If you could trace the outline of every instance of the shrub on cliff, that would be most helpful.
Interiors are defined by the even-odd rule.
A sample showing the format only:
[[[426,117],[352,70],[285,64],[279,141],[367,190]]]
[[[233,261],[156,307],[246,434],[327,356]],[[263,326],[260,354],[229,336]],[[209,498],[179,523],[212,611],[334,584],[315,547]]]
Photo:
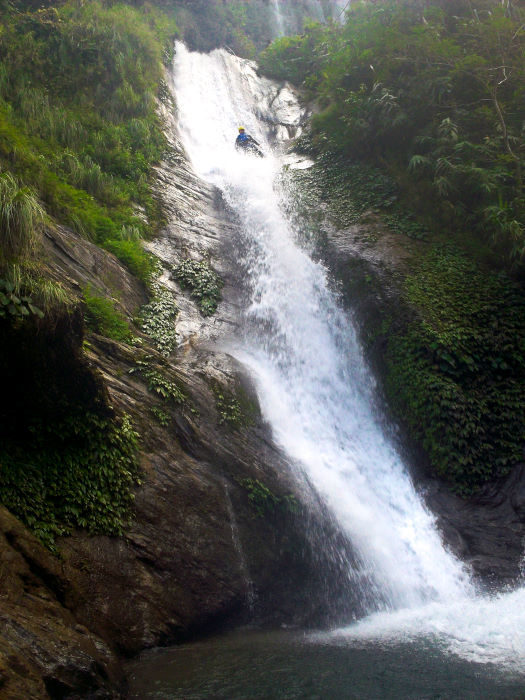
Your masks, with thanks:
[[[123,314],[116,309],[114,303],[106,297],[102,297],[95,295],[89,287],[84,291],[85,313],[85,318],[88,328],[106,337],[122,342],[129,342],[131,339],[131,331],[128,323]]]
[[[173,270],[173,276],[183,289],[189,289],[192,296],[196,301],[203,316],[210,316],[215,312],[221,299],[221,291],[223,282],[219,275],[213,270],[207,261],[197,261],[190,259],[184,259]]]
[[[136,450],[138,436],[133,430],[128,417],[113,421],[88,413],[72,411],[57,424],[42,423],[26,426],[32,439],[22,447],[5,440],[0,450],[0,502],[20,518],[42,542],[53,549],[56,537],[69,533],[76,528],[86,528],[90,533],[119,534],[130,516],[133,499],[131,488],[138,478]]]

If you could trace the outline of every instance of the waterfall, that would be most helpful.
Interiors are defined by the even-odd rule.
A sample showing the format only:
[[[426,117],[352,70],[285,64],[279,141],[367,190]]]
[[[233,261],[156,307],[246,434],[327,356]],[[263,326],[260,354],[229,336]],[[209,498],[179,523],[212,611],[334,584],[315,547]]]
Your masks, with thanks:
[[[283,17],[280,2],[280,0],[272,0],[272,4],[277,27],[278,36],[284,36],[285,32],[284,18]]]
[[[323,9],[320,0],[310,0],[307,4],[307,9],[312,18],[320,22],[324,22],[326,18],[325,17]]]
[[[271,150],[267,114],[261,112],[269,82],[258,79],[249,63],[218,50],[207,56],[190,52],[179,42],[176,52],[174,79],[181,136],[197,174],[219,188],[241,222],[242,240],[232,242],[245,273],[247,298],[242,333],[232,351],[250,371],[256,384],[263,414],[272,427],[274,439],[296,463],[298,475],[306,474],[354,545],[358,562],[352,578],[357,589],[361,584],[372,617],[343,634],[364,636],[397,627],[404,631],[428,626],[429,630],[460,630],[471,640],[460,610],[476,608],[479,620],[491,618],[492,628],[486,634],[501,637],[496,603],[478,598],[464,566],[443,546],[434,519],[420,499],[398,452],[384,431],[375,411],[374,382],[364,362],[353,324],[331,291],[327,271],[302,249],[281,205],[276,181],[283,160]],[[237,153],[232,146],[240,122],[259,140],[268,157],[260,159]],[[520,628],[510,646],[525,651],[525,613],[521,611]],[[515,593],[523,610],[524,591]],[[481,601],[494,615],[482,613]],[[478,625],[476,635],[484,636]]]
[[[271,0],[277,33],[279,37],[289,34],[293,34],[301,31],[302,23],[302,11],[304,11],[306,16],[317,21],[322,23],[326,21],[327,17],[320,0],[306,0],[303,8],[290,6],[286,7],[286,13],[283,13],[283,8],[281,0]],[[337,4],[332,5],[333,12],[339,15],[340,11],[337,11]]]
[[[236,354],[250,368],[258,386],[261,406],[278,442],[302,468],[321,493],[358,550],[364,578],[374,580],[379,593],[378,608],[413,605],[427,600],[462,595],[469,587],[468,578],[460,565],[442,546],[432,518],[416,494],[408,474],[373,413],[373,381],[364,364],[353,327],[330,292],[325,269],[297,245],[293,230],[281,211],[274,181],[280,167],[279,159],[270,155],[266,123],[258,118],[262,99],[243,69],[243,62],[219,50],[209,56],[190,53],[179,43],[175,81],[182,135],[192,161],[201,175],[218,186],[243,223],[245,255],[244,264],[250,288],[243,343]],[[268,155],[263,161],[235,153],[231,145],[240,122],[262,143]]]

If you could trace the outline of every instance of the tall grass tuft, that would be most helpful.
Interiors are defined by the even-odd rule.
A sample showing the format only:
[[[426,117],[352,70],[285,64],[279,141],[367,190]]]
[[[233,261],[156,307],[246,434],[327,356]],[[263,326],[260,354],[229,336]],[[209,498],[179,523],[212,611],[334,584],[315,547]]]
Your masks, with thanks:
[[[33,303],[45,312],[47,316],[59,314],[71,308],[75,302],[75,298],[61,283],[46,276],[46,271],[42,264],[34,259],[21,262],[11,262],[2,267],[2,277],[12,286],[14,294],[20,297],[28,295]]]
[[[74,303],[74,299],[61,283],[45,277],[39,276],[29,281],[28,289],[37,304],[48,314],[58,313],[71,308]]]
[[[2,257],[7,260],[22,258],[29,255],[36,247],[41,238],[44,215],[44,210],[38,201],[35,193],[30,187],[21,187],[16,179],[9,172],[0,176],[0,246]]]

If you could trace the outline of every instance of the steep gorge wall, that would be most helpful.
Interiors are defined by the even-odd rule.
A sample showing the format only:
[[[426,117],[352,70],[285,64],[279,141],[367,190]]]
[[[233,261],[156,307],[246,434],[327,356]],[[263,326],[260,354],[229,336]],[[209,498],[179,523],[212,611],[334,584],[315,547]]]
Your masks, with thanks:
[[[273,446],[268,428],[259,416],[256,398],[241,368],[215,344],[235,329],[239,312],[235,258],[231,245],[236,226],[217,191],[195,178],[177,139],[173,111],[164,107],[170,144],[169,159],[158,167],[158,191],[164,202],[169,223],[151,248],[163,263],[160,280],[177,293],[179,348],[166,360],[138,329],[142,345],[133,347],[86,331],[77,311],[74,324],[58,323],[48,329],[50,346],[64,347],[72,363],[54,362],[51,379],[80,388],[87,382],[100,410],[111,415],[127,414],[140,436],[141,485],[136,488],[132,521],[122,536],[91,536],[81,531],[57,540],[59,559],[52,555],[14,518],[2,508],[0,562],[4,594],[0,601],[0,614],[5,632],[0,641],[0,693],[8,700],[23,697],[118,697],[124,686],[119,660],[152,645],[172,643],[216,627],[255,619],[263,622],[317,624],[349,612],[352,601],[347,594],[346,565],[352,552],[319,502],[306,512],[300,504],[317,500],[305,484],[298,484],[284,456]],[[85,287],[118,299],[119,309],[132,320],[147,300],[142,285],[111,255],[65,227],[56,227],[46,233],[46,253],[56,276],[77,299]],[[185,257],[209,258],[225,282],[217,314],[202,317],[194,301],[170,278],[172,264]],[[183,393],[182,401],[163,400],[139,370],[147,361],[149,371]],[[32,354],[20,355],[21,372]]]
[[[169,158],[158,167],[158,190],[167,211],[168,225],[150,247],[162,262],[161,282],[175,292],[179,309],[176,324],[180,346],[167,361],[138,330],[143,346],[136,348],[92,334],[84,341],[81,318],[64,337],[59,323],[56,327],[57,342],[69,342],[105,411],[128,414],[139,433],[143,484],[136,489],[133,521],[122,537],[90,536],[80,532],[59,541],[60,560],[55,559],[11,515],[1,510],[1,572],[5,593],[0,603],[0,615],[7,631],[0,643],[0,690],[5,697],[117,697],[123,685],[119,659],[151,645],[173,643],[213,628],[250,619],[311,625],[335,619],[356,609],[345,575],[353,554],[320,503],[306,513],[300,502],[316,503],[316,496],[296,482],[287,460],[272,444],[270,432],[259,416],[256,397],[242,370],[216,342],[234,332],[238,322],[240,280],[233,243],[237,225],[218,192],[194,176],[178,141],[173,108],[163,105],[170,143]],[[505,482],[494,486],[473,502],[461,501],[436,484],[423,480],[439,513],[447,540],[485,577],[513,581],[518,571],[523,533],[523,471],[518,470]],[[325,256],[363,322],[363,339],[369,338],[372,356],[380,357],[385,343],[380,329],[385,309],[396,310],[400,290],[391,282],[402,278],[407,251],[402,238],[386,231],[377,217],[370,213],[357,225],[344,229],[328,226]],[[144,289],[117,260],[64,227],[47,233],[47,252],[59,279],[76,295],[87,285],[112,297],[118,288],[120,307],[131,320],[147,300]],[[171,277],[171,268],[184,258],[209,259],[224,280],[223,297],[217,313],[207,318]],[[161,400],[137,369],[137,360],[147,361],[150,368],[185,393],[180,403]]]

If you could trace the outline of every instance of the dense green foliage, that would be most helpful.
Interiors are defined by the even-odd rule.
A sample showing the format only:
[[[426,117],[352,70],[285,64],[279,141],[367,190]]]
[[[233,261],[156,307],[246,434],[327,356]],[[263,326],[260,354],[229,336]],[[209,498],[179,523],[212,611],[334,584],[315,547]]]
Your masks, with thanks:
[[[130,240],[129,231],[145,236],[159,222],[159,209],[152,197],[148,181],[152,164],[160,159],[166,145],[156,113],[154,99],[160,83],[162,62],[176,29],[172,20],[149,4],[136,8],[123,4],[69,0],[52,7],[33,8],[31,3],[5,3],[0,6],[0,167],[10,172],[3,180],[16,177],[20,192],[18,199],[26,211],[36,194],[51,216],[111,250],[129,264],[133,272],[144,279],[148,265],[137,240]],[[30,228],[27,213],[24,225],[28,232]],[[136,215],[140,207],[148,218]],[[40,213],[33,205],[33,220]]]
[[[137,438],[128,418],[117,418],[107,404],[107,395],[82,352],[82,315],[67,305],[57,316],[29,313],[22,319],[0,318],[0,378],[7,399],[0,406],[0,502],[12,511],[46,544],[52,547],[55,537],[77,528],[85,528],[90,532],[118,534],[131,514],[132,497],[131,488],[138,475],[136,456]],[[47,296],[62,294],[53,285]]]
[[[128,417],[123,418],[119,423],[91,414],[72,412],[55,425],[45,422],[29,426],[30,439],[21,446],[4,440],[0,450],[0,501],[24,522],[46,545],[53,547],[55,537],[69,533],[75,528],[84,528],[93,533],[119,534],[129,517],[133,498],[129,487],[137,480],[138,471],[135,454],[138,435],[132,430]]]
[[[176,345],[177,340],[177,336],[175,328],[175,320],[179,311],[173,295],[167,288],[156,282],[149,285],[152,293],[152,298],[149,303],[142,307],[140,314],[140,322],[141,328],[151,339],[157,350],[165,357],[169,357]]]
[[[206,316],[212,315],[216,310],[221,298],[221,291],[223,282],[219,275],[213,270],[207,261],[196,261],[188,258],[180,262],[173,270],[173,276],[183,289],[189,289],[192,296],[196,301],[202,314]]]
[[[14,284],[11,281],[0,279],[0,319],[22,317],[34,314],[42,319],[43,313],[38,307],[34,305],[31,297],[25,296],[18,296],[15,292]]]
[[[471,237],[490,242],[496,255],[505,264],[521,271],[525,245],[525,198],[522,175],[525,158],[525,100],[525,34],[523,13],[514,2],[502,3],[495,0],[455,1],[385,0],[373,3],[353,2],[345,26],[308,25],[303,36],[279,39],[261,55],[261,68],[267,73],[278,78],[289,78],[303,85],[323,110],[313,118],[312,140],[315,151],[327,151],[386,167],[397,180],[411,205],[435,227],[445,225],[455,232],[458,241]]]
[[[504,275],[486,273],[464,255],[453,249],[435,249],[422,259],[414,273],[406,281],[406,299],[417,312],[408,325],[388,335],[387,355],[389,366],[388,390],[393,403],[425,448],[436,471],[452,482],[458,491],[468,493],[486,481],[505,474],[511,466],[521,460],[525,435],[525,303],[522,292]]]
[[[108,298],[95,295],[90,289],[86,289],[84,293],[85,309],[85,318],[88,328],[97,333],[112,339],[123,342],[129,342],[132,337],[129,325],[123,314],[116,309],[114,303]]]

